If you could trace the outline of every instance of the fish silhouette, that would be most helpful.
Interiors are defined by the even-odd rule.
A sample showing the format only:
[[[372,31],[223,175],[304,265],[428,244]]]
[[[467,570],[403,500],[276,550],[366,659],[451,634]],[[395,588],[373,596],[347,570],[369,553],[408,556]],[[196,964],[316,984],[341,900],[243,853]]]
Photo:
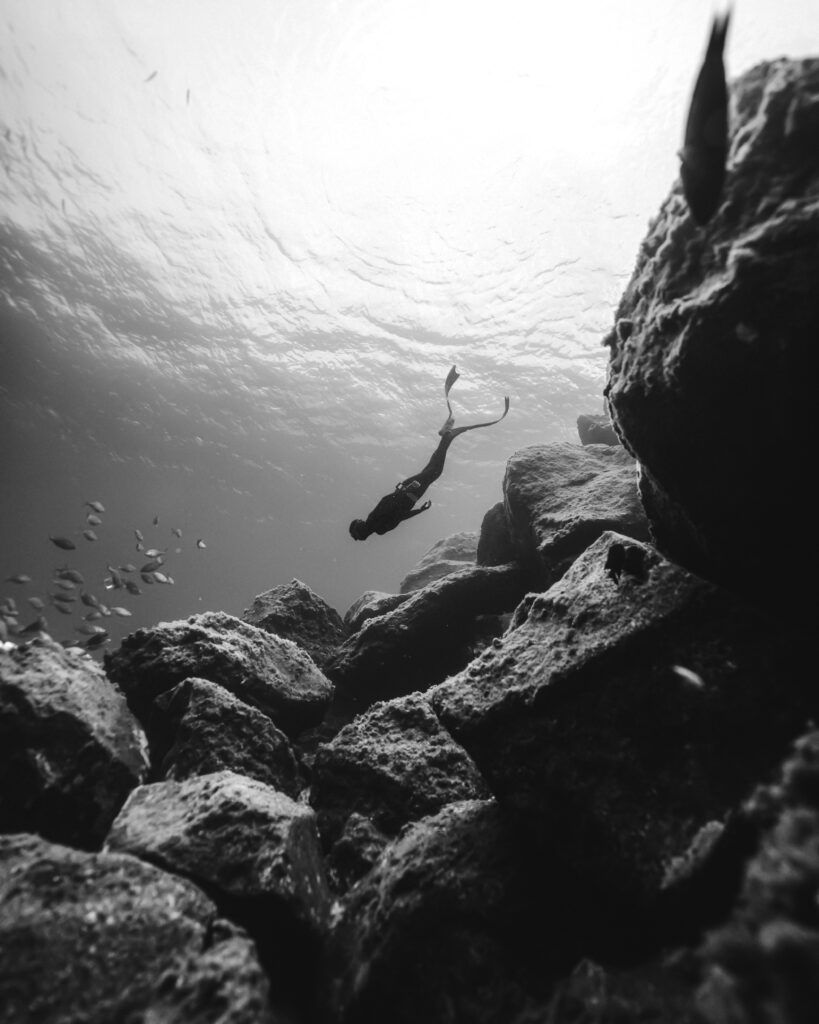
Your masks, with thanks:
[[[684,194],[692,217],[701,226],[707,223],[719,207],[724,183],[728,144],[728,102],[723,59],[723,52],[730,16],[730,8],[725,14],[714,18],[706,53],[695,85],[688,113],[683,147],[680,152],[681,164],[680,172]]]

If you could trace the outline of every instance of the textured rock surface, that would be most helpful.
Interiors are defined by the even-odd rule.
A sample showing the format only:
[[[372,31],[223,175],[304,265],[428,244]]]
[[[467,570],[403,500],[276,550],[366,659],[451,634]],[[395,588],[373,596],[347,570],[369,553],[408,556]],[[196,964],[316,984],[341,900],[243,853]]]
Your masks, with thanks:
[[[620,441],[612,425],[608,415],[590,415],[584,414],[577,417],[577,424],[578,434],[582,445],[596,444],[619,445]]]
[[[797,585],[818,566],[814,546],[807,550],[803,541],[815,529],[811,447],[815,415],[815,337],[819,314],[819,146],[819,59],[781,60],[752,68],[734,84],[731,105],[732,135],[723,204],[704,230],[690,218],[678,186],[666,200],[642,245],[635,270],[617,310],[615,327],[606,340],[612,350],[607,393],[612,419],[625,444],[642,465],[641,492],[657,544],[675,560],[706,577],[761,593],[768,587]]]
[[[288,930],[295,923],[319,931],[325,923],[329,902],[313,811],[257,781],[226,771],[182,781],[158,783],[134,790],[112,826],[105,849],[129,853],[192,879],[220,902],[224,900],[235,909],[240,902],[247,905],[239,909],[249,930],[263,905],[266,929],[275,929],[278,913],[280,930]]]
[[[291,641],[276,637],[225,613],[210,612],[134,632],[124,639],[118,651],[106,654],[105,666],[109,676],[126,694],[129,704],[139,717],[147,717],[156,696],[190,677],[203,678],[220,684],[244,701],[259,708],[289,735],[320,721],[332,695],[332,685],[304,652]]]
[[[94,661],[79,651],[67,651],[46,636],[9,651],[0,650],[0,832],[35,831],[50,839],[85,848],[98,847],[130,790],[144,780],[148,767],[146,738],[121,694],[117,692]]]
[[[800,739],[777,784],[757,790],[745,810],[748,816],[768,825],[758,852],[747,867],[742,892],[731,921],[710,935],[704,946],[705,980],[699,994],[699,1007],[711,1024],[813,1024],[819,1004],[819,731]]]
[[[344,622],[351,633],[356,632],[369,619],[386,613],[393,610],[410,598],[410,594],[393,594],[377,591],[367,591],[353,603],[344,615]]]
[[[414,690],[424,689],[463,667],[474,654],[472,643],[479,631],[475,623],[476,617],[507,612],[513,609],[525,592],[521,571],[515,565],[496,567],[469,567],[435,582],[390,613],[369,621],[341,647],[336,658],[327,668],[328,675],[344,691],[360,701],[362,708],[376,700],[399,696]]]
[[[478,565],[501,565],[513,562],[517,556],[517,551],[510,530],[504,504],[501,500],[484,515],[481,526],[476,556]]]
[[[243,612],[242,620],[270,633],[295,642],[310,655],[317,665],[322,668],[347,636],[348,631],[338,613],[306,585],[295,578],[289,583],[275,587],[256,597],[251,607]]]
[[[367,818],[383,834],[391,836],[407,823],[436,812],[449,803],[461,800],[487,798],[489,793],[472,760],[443,728],[422,694],[412,694],[392,701],[377,704],[344,728],[331,743],[319,749],[316,755],[310,801],[317,812],[323,842],[327,848],[338,838],[352,812]]]
[[[175,781],[225,770],[229,770],[264,783],[293,798],[297,797],[304,784],[295,756],[287,738],[265,714],[240,700],[220,685],[201,679],[187,679],[172,690],[162,694],[155,700],[156,714],[151,716],[149,730],[156,778]]]
[[[493,801],[452,804],[437,815],[415,824],[387,849],[372,872],[349,892],[337,930],[334,999],[340,1005],[343,1024],[383,1021],[410,1024],[421,1022],[494,1023],[513,1020],[542,996],[558,967],[570,963],[574,945],[566,930],[568,896],[543,862],[527,860],[526,847],[508,828]]]
[[[516,611],[515,627],[458,676],[435,688],[429,697],[442,722],[472,756],[496,796],[538,840],[606,891],[600,897],[628,909],[633,917],[642,907],[650,912],[662,892],[671,861],[684,853],[695,833],[708,821],[719,820],[776,763],[818,701],[801,675],[800,634],[778,626],[728,592],[689,575],[645,546],[618,535],[604,534],[547,593],[529,596]],[[617,543],[638,553],[616,583],[605,570],[609,549]]]
[[[533,446],[516,452],[507,463],[504,485],[506,511],[520,560],[531,567],[539,585],[544,588],[559,578],[577,556],[604,531],[612,530],[640,539],[648,539],[648,526],[638,495],[634,460],[623,448],[599,445],[587,446],[559,442],[548,445]]]
[[[117,1022],[172,1021],[176,1024],[276,1024],[267,1006],[268,987],[249,937],[217,917],[214,905],[196,886],[127,855],[82,853],[29,835],[0,836],[0,1023],[9,1024],[35,1020],[41,1024],[110,1024]]]
[[[474,532],[460,532],[436,542],[422,557],[415,567],[404,577],[399,586],[399,592],[404,595],[421,589],[431,583],[476,562],[478,534]]]

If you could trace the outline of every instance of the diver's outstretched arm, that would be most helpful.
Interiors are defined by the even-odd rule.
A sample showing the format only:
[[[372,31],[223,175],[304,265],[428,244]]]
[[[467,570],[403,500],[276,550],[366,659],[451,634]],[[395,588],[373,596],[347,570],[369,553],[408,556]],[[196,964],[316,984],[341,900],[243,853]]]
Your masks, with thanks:
[[[453,438],[464,432],[482,427],[493,425],[501,421],[508,413],[510,405],[510,400],[508,396],[505,396],[504,401],[505,404],[504,411],[500,417],[491,421],[467,425],[457,428],[450,427],[448,432]]]
[[[402,521],[418,515],[431,507],[431,503],[428,499],[422,505],[415,509],[410,510],[402,517]]]

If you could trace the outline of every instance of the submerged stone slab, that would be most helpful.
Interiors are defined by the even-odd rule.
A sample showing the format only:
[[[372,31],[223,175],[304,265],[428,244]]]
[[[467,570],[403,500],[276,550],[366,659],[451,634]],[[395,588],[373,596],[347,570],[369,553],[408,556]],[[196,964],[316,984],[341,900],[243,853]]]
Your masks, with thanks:
[[[105,654],[105,667],[109,676],[124,692],[132,709],[141,719],[149,716],[154,698],[191,676],[220,684],[245,702],[259,708],[290,736],[320,721],[332,695],[333,687],[311,659],[292,641],[277,637],[225,613],[208,612],[147,629],[141,629],[126,637],[117,651]]]
[[[120,693],[114,688],[94,660],[77,650],[67,650],[46,636],[8,651],[0,650],[0,832],[34,831],[48,838],[84,848],[98,847],[130,790],[143,781],[148,771],[147,746],[144,734]]]
[[[526,591],[523,576],[516,565],[496,567],[468,567],[431,584],[393,611],[369,621],[339,649],[338,655],[327,667],[328,674],[344,693],[359,701],[362,709],[372,702],[424,689],[463,667],[474,655],[473,643],[486,627],[484,623],[476,624],[477,618],[511,611]]]
[[[399,593],[406,594],[422,589],[429,584],[463,568],[468,565],[475,564],[478,540],[478,534],[474,532],[460,532],[439,540],[425,553],[415,567],[404,577],[399,586]]]
[[[344,615],[344,621],[351,633],[357,632],[368,619],[373,618],[391,611],[408,600],[411,595],[407,594],[393,594],[377,591],[367,591],[353,603]]]
[[[255,597],[252,606],[243,612],[242,620],[277,636],[293,641],[306,651],[320,668],[324,666],[347,636],[348,630],[337,612],[305,584],[294,578],[290,583],[278,586]]]
[[[580,440],[582,445],[593,444],[620,445],[619,440],[608,415],[594,415],[584,414],[577,417],[577,427]]]
[[[156,714],[152,715],[149,730],[157,779],[173,781],[229,770],[261,782],[293,798],[297,797],[304,783],[295,755],[285,734],[262,712],[240,700],[219,684],[200,679],[187,679],[172,690],[164,692],[155,701]]]
[[[721,821],[748,789],[774,765],[807,716],[817,712],[817,699],[803,675],[804,640],[799,629],[787,629],[731,594],[666,561],[654,549],[610,532],[600,537],[546,593],[528,596],[518,609],[511,630],[462,672],[428,694],[443,724],[471,755],[496,796],[540,846],[554,852],[601,890],[601,901],[649,915],[672,898],[667,886],[672,862],[684,854],[695,835],[709,821]],[[624,568],[613,571],[611,553],[619,547]]]
[[[227,897],[251,930],[263,903],[267,928],[276,929],[275,914],[279,915],[278,931],[297,924],[312,930],[322,929],[330,906],[313,811],[255,780],[225,771],[177,782],[164,782],[141,787],[133,792],[111,828],[105,849],[130,853],[197,882],[218,900]]]
[[[0,1023],[9,1024],[35,1020],[41,1024],[110,1024],[115,1021],[172,1021],[176,1024],[277,1024],[268,1007],[268,983],[258,963],[252,941],[241,930],[218,918],[213,903],[193,884],[125,854],[87,854],[28,835],[0,836]]]
[[[533,446],[518,451],[508,460],[504,481],[505,508],[512,536],[518,550],[518,559],[530,569],[534,578],[532,588],[548,586],[560,577],[574,560],[603,532],[611,530],[642,540],[648,540],[648,524],[639,499],[634,459],[623,448],[604,445],[583,446],[563,442]]]
[[[518,556],[518,552],[512,536],[504,504],[502,500],[488,510],[483,518],[480,531],[476,557],[478,565],[501,565],[513,562]]]
[[[314,764],[310,800],[317,813],[323,841],[328,849],[339,838],[351,813],[365,817],[384,835],[393,836],[403,825],[436,812],[450,802],[489,797],[488,790],[472,760],[443,728],[422,694],[412,694],[388,702],[378,703],[341,730],[332,742],[318,749]]]
[[[460,1024],[489,1024],[526,1019],[524,1011],[535,1008],[558,972],[570,964],[577,951],[567,926],[571,920],[571,895],[544,860],[530,858],[525,844],[512,832],[494,801],[471,801],[452,805],[408,828],[384,853],[375,866],[346,896],[334,934],[335,960],[331,964],[331,999],[343,1024],[388,1021],[398,1024],[416,1024],[420,1021],[456,1021]]]

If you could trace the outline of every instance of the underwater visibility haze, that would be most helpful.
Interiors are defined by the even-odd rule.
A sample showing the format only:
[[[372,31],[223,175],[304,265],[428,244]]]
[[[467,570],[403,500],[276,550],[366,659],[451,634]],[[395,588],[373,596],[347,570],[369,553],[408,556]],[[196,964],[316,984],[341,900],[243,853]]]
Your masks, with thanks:
[[[505,460],[524,445],[576,439],[576,416],[601,411],[608,352],[601,345],[649,220],[677,177],[685,113],[715,7],[704,0],[640,0],[559,5],[525,0],[250,0],[230,4],[208,0],[1,0],[0,19],[0,428],[2,439],[0,598],[14,597],[22,626],[43,613],[56,639],[74,637],[82,614],[47,604],[54,569],[73,566],[100,601],[133,613],[104,619],[114,641],[135,627],[211,609],[240,614],[256,594],[297,576],[342,613],[365,590],[392,590],[436,539],[479,527],[484,513],[500,499]],[[817,18],[806,0],[746,0],[735,3],[725,57],[729,78],[761,60],[815,51]],[[450,395],[457,424],[499,417],[508,394],[511,412],[500,424],[458,437],[427,496],[433,506],[385,535],[354,542],[347,526],[429,459],[445,416],[444,379],[454,363],[461,375]],[[129,565],[140,595],[112,585],[111,569]],[[162,552],[164,580],[139,576],[153,549]]]

